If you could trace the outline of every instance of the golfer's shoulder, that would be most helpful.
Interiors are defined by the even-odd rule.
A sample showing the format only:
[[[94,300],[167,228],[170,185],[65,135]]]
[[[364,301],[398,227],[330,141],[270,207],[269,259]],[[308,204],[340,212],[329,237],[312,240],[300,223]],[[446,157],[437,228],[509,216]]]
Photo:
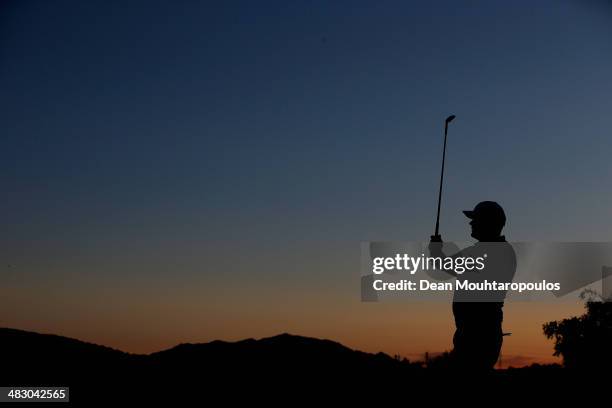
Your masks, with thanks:
[[[501,244],[500,248],[506,255],[507,256],[515,259],[516,257],[516,253],[512,244],[504,240]]]
[[[514,269],[516,266],[516,253],[513,246],[508,242],[504,240],[504,241],[497,242],[489,248],[488,255],[490,258],[495,260],[496,264],[504,265],[510,268]]]
[[[512,245],[508,241],[502,240],[495,242],[480,242],[476,243],[473,247],[477,249],[473,250],[480,253],[487,253],[488,256],[491,256],[507,258],[515,258],[516,256],[515,251]]]
[[[455,256],[464,257],[474,257],[479,256],[479,254],[483,253],[483,247],[479,246],[479,242],[474,244],[466,247],[457,252]]]

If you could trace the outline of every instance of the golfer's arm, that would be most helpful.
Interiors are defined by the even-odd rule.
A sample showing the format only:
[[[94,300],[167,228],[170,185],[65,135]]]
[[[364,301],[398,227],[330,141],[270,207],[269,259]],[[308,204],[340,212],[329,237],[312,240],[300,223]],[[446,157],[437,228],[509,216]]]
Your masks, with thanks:
[[[453,258],[461,256],[461,251],[460,251],[453,255],[449,256],[445,255],[442,249],[442,243],[437,244],[436,242],[436,245],[430,245],[429,250],[430,254],[431,255],[429,256],[442,258],[442,259],[450,257]],[[453,270],[448,270],[442,269],[442,271],[454,277],[456,277],[459,275]]]

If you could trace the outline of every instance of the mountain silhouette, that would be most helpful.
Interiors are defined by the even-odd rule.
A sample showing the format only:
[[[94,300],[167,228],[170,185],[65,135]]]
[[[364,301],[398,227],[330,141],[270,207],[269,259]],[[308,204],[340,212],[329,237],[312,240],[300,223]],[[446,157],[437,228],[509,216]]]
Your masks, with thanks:
[[[334,341],[299,336],[286,333],[258,340],[252,338],[234,342],[216,340],[209,343],[180,344],[172,348],[147,355],[128,353],[107,347],[57,335],[43,334],[8,328],[0,328],[1,357],[4,367],[14,366],[15,371],[11,374],[23,373],[29,375],[44,376],[48,372],[56,377],[59,369],[69,375],[71,368],[88,370],[117,366],[135,367],[139,366],[166,368],[178,366],[183,368],[198,367],[204,362],[209,369],[213,367],[222,371],[238,368],[245,370],[253,369],[260,370],[263,363],[268,367],[285,368],[292,367],[313,368],[336,371],[367,369],[399,369],[414,368],[418,365],[395,359],[383,353],[374,354],[353,350]],[[28,364],[28,370],[22,369]],[[35,368],[36,373],[31,372]]]
[[[152,364],[164,366],[197,367],[201,361],[205,361],[209,367],[214,366],[219,372],[240,369],[247,373],[251,371],[259,371],[264,364],[269,368],[284,370],[294,369],[298,367],[302,370],[312,369],[323,370],[327,373],[340,373],[349,370],[395,370],[405,368],[409,368],[407,364],[396,360],[383,353],[373,354],[353,350],[336,342],[294,335],[284,334],[258,340],[248,339],[236,342],[215,341],[201,344],[182,344],[170,349],[151,354],[147,356]]]
[[[399,397],[406,388],[435,395],[437,399],[454,398],[459,394],[449,391],[470,389],[476,383],[481,390],[510,393],[520,389],[525,392],[548,386],[558,389],[577,389],[579,383],[594,385],[592,374],[586,378],[583,372],[569,372],[556,366],[533,366],[527,368],[500,370],[485,376],[467,375],[438,367],[427,369],[421,364],[398,359],[383,353],[374,354],[353,350],[337,342],[288,334],[259,339],[247,339],[235,342],[217,341],[194,344],[188,343],[150,354],[133,354],[103,346],[65,337],[0,327],[0,383],[4,386],[70,386],[70,402],[86,402],[151,401],[185,399],[201,401],[222,397],[226,403],[262,401],[288,402],[282,397],[288,393],[306,398],[321,398],[325,395],[360,402],[364,399],[376,399],[380,392]]]
[[[295,389],[324,389],[332,386],[336,389],[341,384],[354,384],[374,378],[401,379],[422,368],[420,364],[393,358],[383,353],[374,354],[353,350],[333,341],[286,334],[256,340],[248,339],[235,342],[217,341],[195,344],[180,344],[172,348],[146,355],[126,353],[122,351],[65,337],[6,328],[0,328],[0,358],[2,362],[3,384],[41,386],[71,386],[71,400],[85,400],[98,395],[100,384],[112,385],[113,393],[124,398],[136,398],[146,390],[179,385],[191,389],[221,390],[231,385],[240,385],[241,390],[261,390],[271,386]]]

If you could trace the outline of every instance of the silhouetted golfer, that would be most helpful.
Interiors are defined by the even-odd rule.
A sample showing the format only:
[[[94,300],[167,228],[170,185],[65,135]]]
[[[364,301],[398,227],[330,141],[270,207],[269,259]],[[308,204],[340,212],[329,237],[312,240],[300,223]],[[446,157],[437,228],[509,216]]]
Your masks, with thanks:
[[[465,370],[485,371],[493,368],[499,356],[503,335],[502,331],[503,309],[506,291],[490,290],[455,290],[453,300],[453,311],[456,329],[453,339],[454,348],[451,354],[454,367]],[[512,247],[501,233],[506,221],[504,210],[497,202],[485,201],[480,203],[471,211],[464,211],[465,215],[471,219],[471,236],[478,240],[476,244],[460,251],[451,257],[485,257],[485,269],[468,271],[462,274],[453,274],[460,281],[468,281],[472,283],[493,282],[512,282],[516,269],[516,256]],[[441,236],[432,236],[429,250],[432,256],[445,256],[442,251]]]

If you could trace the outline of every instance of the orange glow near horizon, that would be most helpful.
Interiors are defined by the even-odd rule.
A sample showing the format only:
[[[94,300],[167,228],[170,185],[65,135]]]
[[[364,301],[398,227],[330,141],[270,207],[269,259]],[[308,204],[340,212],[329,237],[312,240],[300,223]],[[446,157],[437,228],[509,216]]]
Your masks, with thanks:
[[[391,355],[400,355],[414,361],[423,359],[425,351],[432,355],[452,348],[452,336],[454,327],[450,305],[435,303],[362,303],[354,296],[331,296],[330,292],[313,300],[303,292],[287,298],[264,296],[257,300],[245,292],[239,297],[243,300],[235,303],[219,294],[204,301],[201,295],[187,290],[177,293],[155,289],[138,300],[126,291],[116,291],[112,294],[101,290],[69,296],[39,288],[38,296],[33,296],[32,291],[22,292],[15,290],[3,293],[0,307],[8,311],[13,304],[11,316],[6,313],[1,326],[61,335],[111,347],[133,353],[149,353],[187,342],[195,343],[216,340],[234,341],[246,338],[263,338],[286,332],[293,334],[334,340],[351,348],[373,353],[381,351]],[[505,337],[502,352],[502,366],[522,366],[537,362],[542,363],[561,362],[553,355],[553,343],[542,334],[542,323],[581,314],[583,309],[579,302],[558,304],[532,303],[507,303],[505,307],[504,332],[512,332],[511,336]]]

